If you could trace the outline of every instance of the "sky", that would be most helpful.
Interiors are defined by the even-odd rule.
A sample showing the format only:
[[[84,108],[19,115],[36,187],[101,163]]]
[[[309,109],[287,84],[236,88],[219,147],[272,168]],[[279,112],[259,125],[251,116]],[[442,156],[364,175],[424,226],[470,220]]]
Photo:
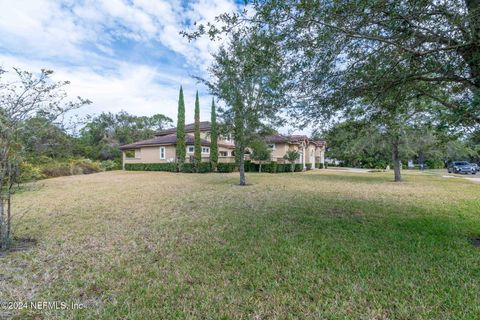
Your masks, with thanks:
[[[195,91],[199,89],[202,120],[209,120],[211,99],[205,87],[193,79],[191,75],[204,76],[211,59],[211,53],[220,45],[205,38],[190,43],[178,33],[192,27],[194,22],[214,21],[215,16],[225,12],[230,12],[240,9],[234,0],[82,0],[0,0],[0,65],[7,70],[16,67],[31,71],[38,71],[42,68],[54,70],[54,80],[70,80],[67,92],[72,99],[78,96],[90,99],[94,103],[77,111],[80,116],[124,110],[135,115],[150,115],[162,113],[176,120],[179,86],[184,86],[187,122],[193,122]]]
[[[78,96],[94,102],[70,114],[83,117],[104,112],[118,112],[122,110],[135,115],[150,115],[161,113],[176,121],[179,86],[183,85],[186,105],[186,122],[193,122],[195,92],[199,89],[201,113],[201,120],[210,120],[211,97],[205,87],[191,76],[207,77],[206,71],[211,61],[211,54],[221,45],[204,37],[192,42],[181,36],[180,31],[194,28],[193,24],[211,22],[221,13],[244,9],[240,0],[45,0],[0,0],[0,66],[7,70],[17,67],[34,72],[43,68],[53,70],[55,80],[67,80],[71,82],[66,90],[70,98],[74,99]],[[281,133],[294,132],[290,127],[278,128]],[[309,129],[295,133],[308,133]]]

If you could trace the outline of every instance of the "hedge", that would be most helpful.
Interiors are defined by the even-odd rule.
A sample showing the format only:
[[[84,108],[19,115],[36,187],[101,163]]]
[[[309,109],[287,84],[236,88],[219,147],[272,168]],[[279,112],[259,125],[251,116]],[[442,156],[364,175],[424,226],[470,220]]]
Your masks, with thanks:
[[[251,162],[249,164],[249,172],[259,172],[259,164]]]
[[[176,164],[174,163],[150,163],[146,164],[140,163],[128,163],[126,164],[125,165],[125,170],[136,171],[161,171],[176,172]]]
[[[262,172],[272,173],[276,173],[277,171],[277,162],[273,161],[269,162],[271,163],[262,164]]]
[[[197,172],[200,173],[207,173],[212,171],[211,164],[208,162],[202,162],[197,165]]]
[[[237,169],[237,165],[234,163],[219,163],[218,162],[217,167],[218,172],[226,173],[233,172]]]
[[[244,171],[246,172],[250,172],[251,161],[249,160],[245,160],[244,163]]]
[[[286,172],[291,172],[291,165],[289,164],[277,164],[277,171],[275,171],[279,173]]]
[[[136,164],[127,163],[125,166],[125,170],[136,171],[161,171],[176,172],[176,163],[154,163],[150,164],[134,163]],[[274,161],[262,165],[262,172],[274,173],[291,172],[291,164],[288,163],[282,164],[281,165]],[[238,168],[235,163],[217,163],[217,172],[227,173],[236,171]],[[244,164],[246,172],[259,172],[259,164],[253,163],[247,160]],[[185,163],[180,167],[180,172],[187,173],[192,173],[197,172],[193,164],[191,163]],[[198,172],[203,173],[212,172],[211,165],[209,162],[201,162],[198,167]],[[303,171],[303,164],[295,164],[294,172],[299,172]],[[312,168],[312,164],[307,162],[306,166],[308,171]],[[323,168],[322,164],[316,163],[314,167]]]
[[[196,172],[195,169],[194,165],[191,163],[183,163],[180,167],[180,172],[185,173],[192,173]]]

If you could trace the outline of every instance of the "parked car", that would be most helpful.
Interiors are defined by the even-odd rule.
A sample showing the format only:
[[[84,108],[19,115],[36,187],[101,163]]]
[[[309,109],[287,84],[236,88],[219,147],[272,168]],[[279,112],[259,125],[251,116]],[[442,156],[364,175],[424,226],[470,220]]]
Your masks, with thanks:
[[[463,173],[467,174],[471,173],[472,174],[476,174],[477,171],[476,171],[471,164],[465,161],[454,161],[449,164],[448,169],[448,173]]]
[[[479,165],[475,163],[471,163],[472,167],[473,170],[474,168],[475,172],[479,172],[480,171],[480,167]]]

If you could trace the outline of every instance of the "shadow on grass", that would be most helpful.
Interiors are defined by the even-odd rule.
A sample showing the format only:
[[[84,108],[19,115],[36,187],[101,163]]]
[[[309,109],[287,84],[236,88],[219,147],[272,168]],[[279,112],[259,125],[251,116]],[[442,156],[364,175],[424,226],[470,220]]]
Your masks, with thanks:
[[[0,258],[6,256],[10,253],[27,251],[33,249],[37,243],[37,240],[32,238],[13,238],[7,249],[3,250],[0,250]]]
[[[479,312],[477,301],[480,284],[476,280],[479,275],[480,254],[468,241],[468,236],[480,232],[480,221],[455,216],[433,215],[423,209],[412,205],[400,206],[396,203],[351,200],[348,204],[333,198],[315,198],[314,194],[304,193],[301,205],[292,200],[290,205],[239,212],[239,208],[221,208],[224,213],[210,228],[223,231],[200,239],[188,247],[180,248],[178,252],[189,284],[184,290],[191,296],[202,295],[202,303],[195,312],[201,315],[212,314],[212,310],[219,310],[233,318],[248,314],[252,317],[258,309],[263,318],[279,314],[303,317],[314,315],[321,317],[347,317],[358,318],[375,311],[393,318],[441,318],[473,316]],[[359,178],[363,182],[366,178],[348,176],[349,181]],[[236,303],[228,304],[233,299]]]

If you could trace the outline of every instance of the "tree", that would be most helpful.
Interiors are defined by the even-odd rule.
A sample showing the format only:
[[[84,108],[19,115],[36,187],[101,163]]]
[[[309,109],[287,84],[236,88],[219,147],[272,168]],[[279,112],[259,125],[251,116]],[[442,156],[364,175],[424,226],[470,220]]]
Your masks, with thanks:
[[[149,139],[153,136],[156,131],[164,129],[172,124],[172,120],[161,114],[156,114],[150,117],[144,116],[135,116],[121,110],[119,113],[102,113],[93,117],[88,117],[84,126],[80,131],[80,142],[83,149],[82,155],[92,159],[108,160],[121,159],[121,153],[118,146],[130,143],[135,141]]]
[[[415,1],[397,1],[391,2],[380,0],[333,1],[255,0],[250,3],[251,10],[218,16],[215,23],[199,26],[197,34],[207,33],[213,38],[223,33],[230,33],[233,27],[244,26],[266,30],[270,37],[278,39],[285,56],[290,62],[292,74],[290,78],[299,80],[295,88],[298,98],[298,114],[307,118],[312,115],[335,116],[346,102],[352,103],[357,97],[363,97],[365,93],[380,94],[393,88],[402,88],[406,86],[419,97],[424,97],[444,106],[446,111],[438,115],[445,120],[469,126],[480,124],[480,2],[475,0]],[[386,69],[376,70],[376,61],[388,61]],[[356,77],[357,73],[370,70],[369,77]]]
[[[215,171],[218,163],[218,134],[217,129],[216,114],[216,110],[214,98],[212,98],[211,115],[211,123],[210,138],[211,142],[210,153],[210,159],[212,171]]]
[[[43,157],[65,159],[74,156],[78,151],[76,148],[78,144],[75,138],[67,133],[63,125],[54,123],[48,118],[39,116],[35,116],[25,121],[24,129],[20,134],[20,142],[23,147],[24,154],[28,161],[35,162],[39,157]]]
[[[177,170],[181,170],[182,165],[185,161],[186,154],[185,129],[185,107],[183,91],[182,85],[180,88],[178,106],[177,120],[176,139],[176,154]]]
[[[263,139],[257,139],[250,144],[252,151],[251,155],[251,159],[259,162],[259,172],[262,172],[262,164],[267,161],[271,160],[271,151]]]
[[[196,96],[195,104],[194,121],[194,164],[198,173],[198,167],[201,162],[201,155],[202,149],[201,145],[200,126],[200,113],[199,98],[198,91],[197,89]]]
[[[64,102],[66,95],[62,88],[70,83],[66,81],[54,82],[51,78],[53,71],[42,69],[40,73],[36,74],[15,68],[13,75],[16,79],[11,81],[2,81],[2,76],[6,71],[0,68],[0,249],[6,249],[11,242],[12,224],[12,217],[11,196],[13,192],[13,187],[19,176],[19,166],[24,155],[24,148],[22,144],[21,137],[32,118],[40,116],[52,122],[70,110],[78,108],[91,102],[78,97],[77,101]]]
[[[295,163],[300,157],[300,153],[296,150],[288,150],[284,156],[284,159],[287,161],[291,163],[291,171],[294,172],[295,170]]]
[[[244,162],[245,149],[250,142],[262,135],[271,124],[279,124],[283,122],[279,115],[281,109],[285,104],[282,92],[283,62],[282,57],[273,42],[263,36],[260,31],[248,30],[250,32],[240,31],[235,32],[226,44],[222,46],[214,56],[213,63],[209,69],[211,80],[198,79],[206,84],[212,94],[225,102],[225,107],[218,110],[222,121],[222,133],[233,133],[235,141],[235,156],[239,167],[240,179],[240,185],[246,185]]]

